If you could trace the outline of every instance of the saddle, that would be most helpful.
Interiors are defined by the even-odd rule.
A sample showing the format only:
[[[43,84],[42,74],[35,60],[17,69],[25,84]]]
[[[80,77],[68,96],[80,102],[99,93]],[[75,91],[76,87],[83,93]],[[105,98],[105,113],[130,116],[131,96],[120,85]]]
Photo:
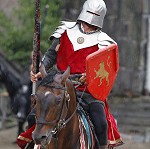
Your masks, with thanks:
[[[80,135],[81,133],[80,138],[81,149],[83,146],[83,149],[85,148],[83,143],[84,139],[83,129],[85,130],[88,140],[89,149],[94,149],[94,145],[96,145],[95,149],[99,148],[100,144],[99,146],[99,142],[98,140],[94,129],[94,125],[92,123],[88,114],[89,108],[89,104],[93,102],[99,102],[101,101],[93,100],[88,100],[88,98],[89,94],[84,92],[85,91],[82,91],[76,90],[77,109],[77,112],[79,121]],[[81,85],[83,85],[84,84],[80,83],[79,78],[83,75],[79,74],[72,74],[74,75],[70,75],[69,79],[71,80],[75,87],[76,88]],[[83,93],[86,100],[82,100]]]
[[[81,148],[83,147],[83,149],[84,149],[84,138],[83,129],[85,130],[88,140],[88,145],[89,147],[87,148],[92,149],[97,149],[99,145],[99,141],[98,140],[94,129],[94,125],[92,123],[88,114],[85,109],[87,109],[87,107],[86,103],[83,102],[81,103],[82,102],[78,103],[77,107],[77,111],[79,120],[80,136],[80,140]]]

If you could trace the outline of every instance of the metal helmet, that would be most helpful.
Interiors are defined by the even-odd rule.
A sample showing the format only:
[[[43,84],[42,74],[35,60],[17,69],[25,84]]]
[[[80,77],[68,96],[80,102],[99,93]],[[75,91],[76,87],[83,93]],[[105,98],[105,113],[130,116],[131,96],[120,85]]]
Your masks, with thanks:
[[[102,28],[103,24],[103,22],[107,9],[104,1],[102,0],[86,0],[83,6],[83,8],[77,20],[77,21],[80,20],[92,25],[96,26],[100,28]]]

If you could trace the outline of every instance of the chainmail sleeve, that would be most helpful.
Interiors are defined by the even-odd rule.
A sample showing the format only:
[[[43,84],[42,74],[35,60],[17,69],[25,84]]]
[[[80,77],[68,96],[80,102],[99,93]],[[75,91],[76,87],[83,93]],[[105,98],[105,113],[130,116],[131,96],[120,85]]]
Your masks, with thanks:
[[[42,60],[42,62],[44,65],[46,70],[48,70],[56,64],[57,53],[55,49],[56,49],[56,47],[59,43],[60,39],[58,38],[54,38],[52,43],[49,49],[47,49],[47,51],[44,56]]]

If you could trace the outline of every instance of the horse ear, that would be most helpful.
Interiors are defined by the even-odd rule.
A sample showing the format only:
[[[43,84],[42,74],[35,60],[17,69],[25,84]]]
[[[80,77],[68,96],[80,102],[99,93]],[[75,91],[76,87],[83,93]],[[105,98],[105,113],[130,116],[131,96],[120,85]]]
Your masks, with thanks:
[[[70,66],[68,66],[68,67],[64,73],[63,72],[62,79],[62,84],[64,84],[65,83],[67,78],[69,77],[70,73]]]
[[[47,71],[46,73],[45,67],[43,63],[41,63],[41,65],[39,69],[41,73],[42,77],[43,78],[47,76]]]

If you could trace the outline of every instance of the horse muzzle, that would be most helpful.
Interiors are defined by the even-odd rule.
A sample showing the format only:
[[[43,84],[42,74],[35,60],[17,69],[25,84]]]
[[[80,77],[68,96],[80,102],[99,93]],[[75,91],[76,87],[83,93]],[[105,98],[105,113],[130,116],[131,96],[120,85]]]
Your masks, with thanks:
[[[40,133],[35,130],[32,134],[32,137],[36,145],[40,144],[42,147],[43,147],[47,146],[50,142],[52,138],[53,133],[52,135],[52,133],[46,134],[48,133]]]

